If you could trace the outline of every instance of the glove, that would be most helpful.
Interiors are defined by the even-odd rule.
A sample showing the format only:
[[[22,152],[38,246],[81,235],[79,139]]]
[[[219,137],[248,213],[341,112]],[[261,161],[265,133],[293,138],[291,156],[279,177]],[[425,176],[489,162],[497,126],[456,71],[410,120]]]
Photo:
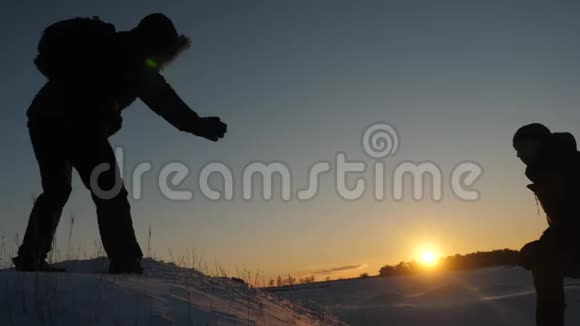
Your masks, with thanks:
[[[519,255],[519,265],[526,269],[531,270],[537,264],[540,247],[540,241],[536,240],[527,244],[520,250]]]
[[[191,132],[195,135],[216,142],[221,138],[223,138],[227,130],[227,125],[221,121],[219,117],[205,117],[203,118],[199,118],[195,120],[193,127]]]

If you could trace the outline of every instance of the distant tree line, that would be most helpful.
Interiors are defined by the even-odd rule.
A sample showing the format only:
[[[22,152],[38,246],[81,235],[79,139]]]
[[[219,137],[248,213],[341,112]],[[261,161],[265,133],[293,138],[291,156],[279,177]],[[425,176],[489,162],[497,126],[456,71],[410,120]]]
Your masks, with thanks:
[[[297,279],[291,275],[287,275],[289,276],[285,278],[278,276],[276,280],[272,279],[270,279],[267,283],[269,287],[282,287],[286,286],[291,287],[298,284],[308,284],[316,282],[315,276],[310,276]]]
[[[437,267],[438,270],[464,270],[498,266],[502,266],[517,265],[519,252],[507,248],[502,250],[495,250],[487,252],[477,252],[464,255],[459,255],[449,256],[438,260]],[[403,275],[409,275],[421,273],[431,268],[417,262],[414,261],[410,262],[401,262],[396,265],[384,265],[379,271],[379,277],[385,277]]]

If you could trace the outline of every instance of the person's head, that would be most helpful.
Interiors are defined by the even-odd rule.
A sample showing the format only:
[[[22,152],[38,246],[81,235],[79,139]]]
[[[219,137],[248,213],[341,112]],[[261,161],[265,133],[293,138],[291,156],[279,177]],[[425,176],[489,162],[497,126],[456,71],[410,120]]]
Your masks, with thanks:
[[[156,65],[160,68],[173,60],[180,53],[189,47],[191,42],[189,38],[178,33],[172,21],[166,16],[160,13],[153,13],[143,18],[138,25],[132,31],[139,41],[140,46],[147,57],[149,65]]]
[[[513,146],[516,151],[518,156],[524,164],[528,164],[533,161],[540,150],[552,133],[547,127],[539,123],[531,123],[518,129],[513,138]]]

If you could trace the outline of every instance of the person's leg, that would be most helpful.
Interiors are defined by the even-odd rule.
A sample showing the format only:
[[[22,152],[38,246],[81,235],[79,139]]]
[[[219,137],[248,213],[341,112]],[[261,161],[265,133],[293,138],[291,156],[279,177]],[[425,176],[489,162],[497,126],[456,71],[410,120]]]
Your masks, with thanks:
[[[536,322],[538,326],[564,326],[565,298],[563,284],[564,274],[563,265],[559,258],[560,255],[553,245],[546,241],[534,241],[524,247],[521,251],[522,256],[525,260],[522,265],[532,271],[534,280],[534,284],[536,291]]]
[[[542,326],[564,326],[565,301],[565,297],[563,285],[564,276],[562,271],[549,266],[536,266],[533,270],[534,283],[537,295],[537,304],[536,315],[537,325]]]
[[[35,200],[29,219],[23,241],[18,251],[18,256],[14,261],[17,266],[30,269],[34,269],[44,262],[51,247],[53,239],[63,208],[69,197],[71,190],[71,183],[72,167],[66,156],[66,146],[61,134],[54,130],[47,130],[46,126],[29,123],[29,132],[35,155],[39,165],[43,191]]]
[[[78,172],[84,184],[91,192],[92,197],[97,209],[98,223],[103,245],[108,257],[113,261],[137,261],[142,258],[142,252],[136,239],[131,218],[129,203],[127,199],[128,194],[120,177],[119,171],[113,150],[107,139],[103,137],[82,136],[75,144],[73,159],[73,165]]]

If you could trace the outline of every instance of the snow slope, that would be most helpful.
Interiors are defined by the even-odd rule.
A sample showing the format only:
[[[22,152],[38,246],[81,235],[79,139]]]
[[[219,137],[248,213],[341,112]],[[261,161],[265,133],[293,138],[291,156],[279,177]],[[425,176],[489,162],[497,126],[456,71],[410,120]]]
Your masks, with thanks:
[[[390,325],[469,326],[534,325],[535,294],[530,273],[521,268],[508,267],[459,272],[402,277],[357,279],[297,286],[290,290],[284,289],[271,289],[267,290],[294,302],[306,305],[313,303],[324,305],[332,313],[351,325]],[[580,325],[580,280],[567,280],[566,291],[568,304],[567,315],[567,325]]]
[[[250,288],[244,284],[227,278],[208,277],[192,270],[150,260],[144,260],[145,276],[115,276],[106,274],[107,260],[102,258],[88,261],[73,261],[61,263],[67,267],[68,273],[24,273],[7,270],[0,272],[0,325],[75,325],[156,325],[340,325],[340,323],[320,309],[308,309],[281,299],[274,295]]]

